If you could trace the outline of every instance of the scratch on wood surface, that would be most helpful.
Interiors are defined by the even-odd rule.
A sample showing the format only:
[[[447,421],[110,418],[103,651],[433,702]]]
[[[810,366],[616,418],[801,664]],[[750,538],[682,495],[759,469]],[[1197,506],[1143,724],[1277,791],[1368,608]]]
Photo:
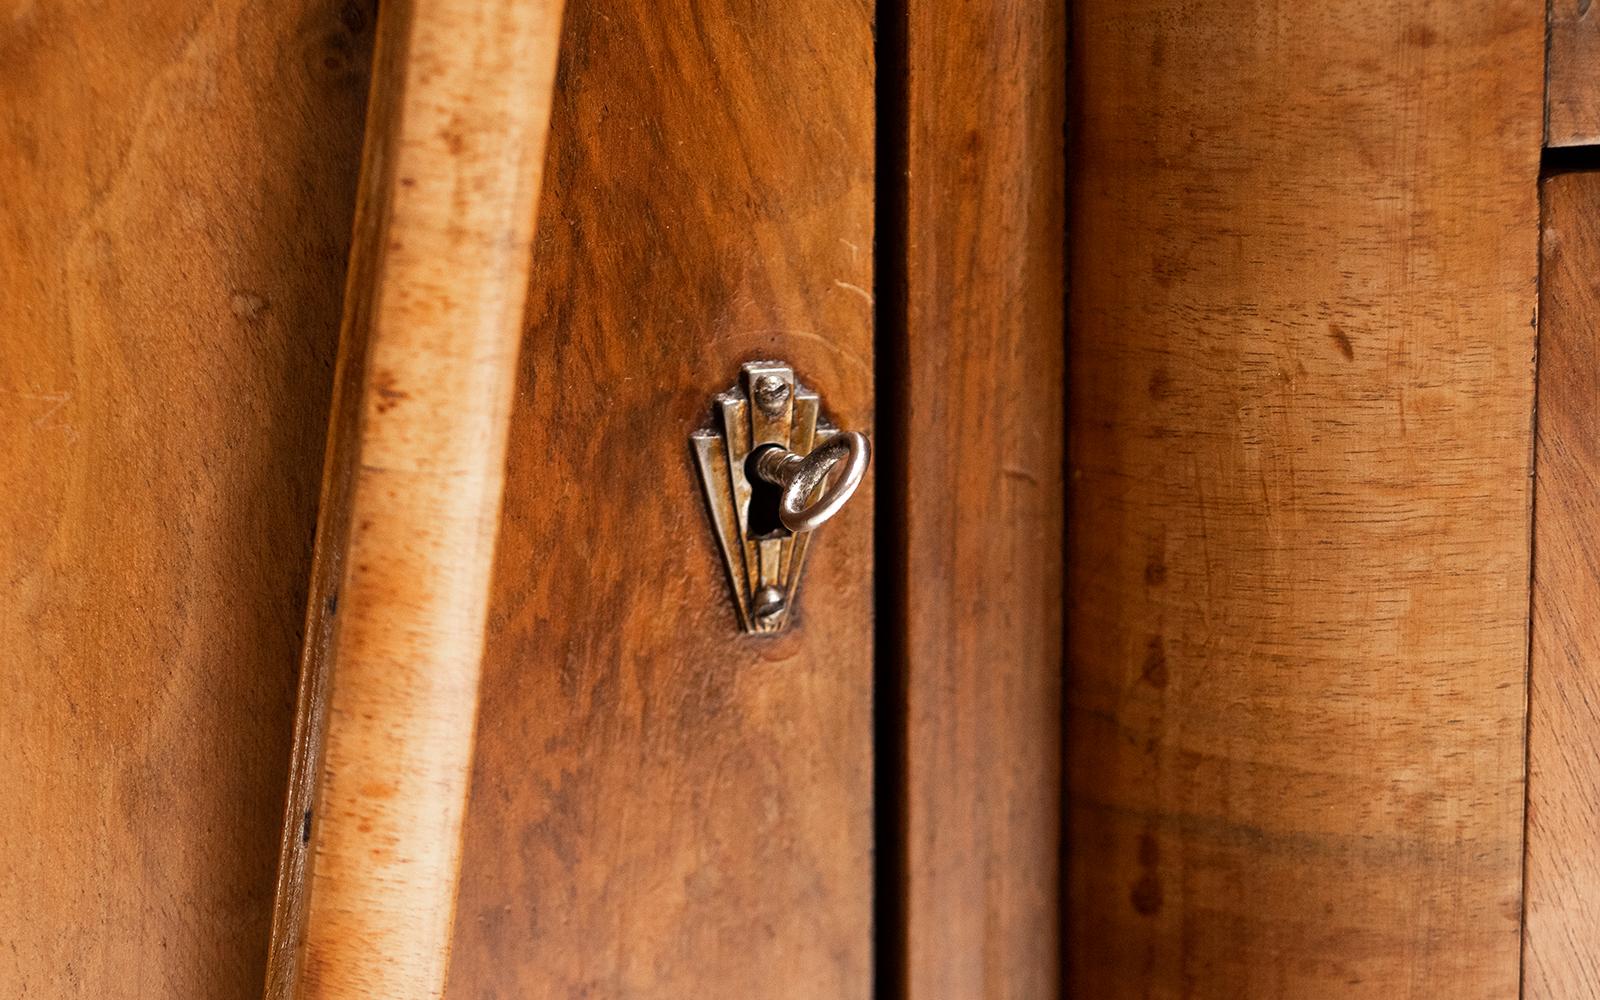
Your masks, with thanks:
[[[13,392],[12,394],[21,399],[51,404],[31,419],[31,426],[36,429],[62,429],[71,426],[69,421],[50,423],[51,418],[61,411],[72,398],[72,392],[68,389],[46,392]]]
[[[873,303],[873,297],[868,291],[856,285],[835,278],[834,285],[858,295],[870,305]]]

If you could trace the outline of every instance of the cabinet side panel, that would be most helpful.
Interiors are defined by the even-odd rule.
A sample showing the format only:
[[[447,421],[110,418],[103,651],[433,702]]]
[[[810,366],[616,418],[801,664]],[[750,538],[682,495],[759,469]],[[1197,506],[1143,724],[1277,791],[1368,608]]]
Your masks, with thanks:
[[[1593,834],[1600,822],[1600,670],[1600,639],[1594,626],[1600,611],[1600,582],[1595,571],[1600,555],[1600,498],[1594,486],[1600,473],[1600,414],[1595,405],[1595,386],[1600,383],[1600,343],[1594,334],[1600,299],[1594,280],[1600,256],[1600,173],[1554,175],[1543,184],[1543,258],[1539,344],[1534,580],[1529,695],[1525,975],[1526,1000],[1554,1000],[1600,993],[1600,959],[1594,948],[1594,929],[1600,925],[1600,847]]]
[[[319,478],[360,151],[374,5],[304,0],[270,4],[174,1],[156,4],[5,4],[0,17],[0,610],[0,942],[0,998],[258,997],[261,991]]]
[[[1413,0],[1236,0],[1199,6],[1142,0],[1081,0],[1073,5],[1076,90],[1070,230],[1069,964],[1075,994],[1096,997],[1509,997],[1517,992],[1520,908],[1543,5],[1485,0],[1445,7]]]

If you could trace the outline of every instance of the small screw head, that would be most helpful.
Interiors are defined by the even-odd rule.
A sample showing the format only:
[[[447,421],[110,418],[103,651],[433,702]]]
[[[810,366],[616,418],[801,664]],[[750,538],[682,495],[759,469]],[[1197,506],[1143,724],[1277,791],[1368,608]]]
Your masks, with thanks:
[[[767,586],[760,589],[754,596],[754,614],[756,619],[763,624],[769,624],[781,615],[785,609],[786,603],[784,591],[774,586]]]
[[[778,375],[767,374],[759,377],[752,388],[752,393],[754,400],[761,411],[772,418],[781,415],[790,395],[790,384]]]

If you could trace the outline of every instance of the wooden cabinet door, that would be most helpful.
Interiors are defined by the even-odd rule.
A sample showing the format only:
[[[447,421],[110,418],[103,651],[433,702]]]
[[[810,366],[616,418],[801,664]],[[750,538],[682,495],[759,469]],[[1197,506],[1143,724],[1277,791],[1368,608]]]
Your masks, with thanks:
[[[872,946],[872,483],[817,536],[789,630],[771,638],[742,636],[687,444],[690,430],[711,422],[710,396],[732,384],[742,361],[774,357],[791,363],[839,427],[873,430],[873,9],[854,0],[793,6],[728,2],[691,5],[568,5],[512,432],[451,974],[451,997],[868,997]]]

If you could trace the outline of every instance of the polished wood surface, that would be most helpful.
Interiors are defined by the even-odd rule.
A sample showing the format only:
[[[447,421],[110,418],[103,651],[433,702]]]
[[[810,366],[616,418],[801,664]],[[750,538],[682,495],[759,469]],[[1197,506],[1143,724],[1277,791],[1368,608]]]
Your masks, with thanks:
[[[319,529],[296,741],[293,787],[286,817],[268,996],[306,1000],[441,996],[447,969],[510,413],[556,62],[561,2],[413,0],[385,5],[379,23],[374,84]]]
[[[785,5],[725,0],[681,7],[635,2],[573,6],[568,13],[513,428],[449,996],[457,998],[865,998],[870,994],[872,485],[875,475],[811,545],[795,620],[778,638],[742,636],[692,462],[688,434],[711,421],[710,395],[731,385],[743,360],[776,357],[792,362],[838,426],[872,432],[873,10],[854,0]]]
[[[1593,9],[1593,0],[1548,0],[1548,63],[1546,145],[1556,147],[1600,144],[1600,10]]]
[[[1418,1],[1216,2],[1180,18],[1155,0],[1075,2],[1071,334],[1068,965],[1074,994],[1099,998],[1513,997],[1518,988],[1539,136],[1542,99],[1543,4],[1487,0],[1443,7]]]
[[[1600,342],[1594,333],[1600,298],[1593,276],[1600,265],[1600,173],[1551,176],[1543,185],[1543,249],[1539,343],[1532,636],[1529,684],[1528,783],[1523,996],[1528,1000],[1559,1000],[1600,994],[1600,958],[1594,947],[1594,931],[1600,924],[1600,784],[1600,642],[1593,626],[1600,609],[1600,583],[1594,571],[1600,556],[1600,499],[1594,487],[1600,472],[1600,413],[1595,406],[1594,386],[1600,381]]]
[[[261,986],[311,540],[366,95],[371,4],[298,0],[268,5],[178,0],[154,5],[6,4],[0,11],[0,517],[0,757],[6,772],[0,824],[0,997],[113,1000],[156,997],[256,998]]]
[[[903,530],[895,573],[905,604],[893,625],[904,701],[903,882],[903,940],[896,945],[909,1000],[1036,1000],[1059,995],[1064,394],[1064,129],[1066,110],[1066,4],[918,0],[908,5],[905,39],[905,326],[902,363],[886,370],[904,374],[899,450],[879,449],[898,504],[887,516]]]

